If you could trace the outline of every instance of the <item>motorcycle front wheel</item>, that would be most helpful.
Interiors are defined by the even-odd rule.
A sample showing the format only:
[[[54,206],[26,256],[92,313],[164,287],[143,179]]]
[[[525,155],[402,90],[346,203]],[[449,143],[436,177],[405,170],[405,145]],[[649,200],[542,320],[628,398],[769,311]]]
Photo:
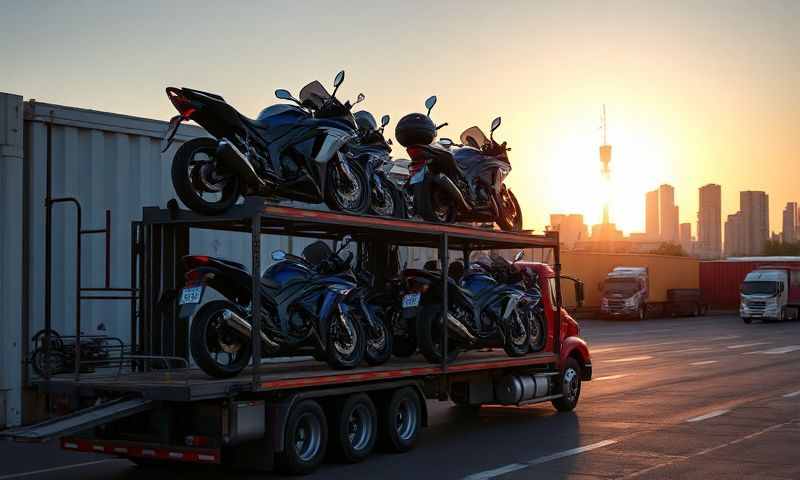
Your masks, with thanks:
[[[430,176],[426,176],[423,181],[415,185],[413,189],[415,210],[425,221],[440,223],[451,223],[455,222],[457,213],[457,208],[445,190],[435,184]]]
[[[530,348],[530,325],[527,316],[519,308],[515,308],[512,312],[505,326],[505,342],[504,349],[507,355],[511,357],[518,357],[527,354]]]
[[[374,186],[372,189],[369,210],[370,213],[384,217],[406,218],[405,197],[401,191],[388,179],[381,177],[380,179],[383,195],[380,194]]]
[[[376,321],[377,325],[374,329],[368,325],[364,326],[367,335],[367,339],[365,353],[365,359],[366,363],[372,366],[380,365],[386,362],[391,357],[393,348],[393,338],[392,333],[388,327],[381,319]]]
[[[523,226],[522,223],[522,213],[518,202],[512,191],[504,186],[499,195],[499,217],[495,220],[502,230],[507,231],[521,231]]]
[[[171,172],[173,186],[180,200],[191,210],[207,215],[216,215],[225,211],[235,204],[241,194],[239,178],[232,172],[227,172],[221,167],[216,158],[217,141],[211,138],[204,137],[190,140],[184,143],[177,151],[172,161]]]
[[[326,176],[325,199],[327,205],[331,210],[360,214],[367,210],[370,200],[370,191],[368,179],[362,166],[355,161],[349,162],[339,159],[333,159],[329,164],[329,169]],[[338,162],[347,162],[342,165]]]
[[[367,340],[365,330],[361,322],[350,314],[337,313],[335,317],[330,319],[327,326],[326,353],[326,360],[330,366],[336,369],[352,369],[359,365],[364,358]]]
[[[205,304],[196,313],[190,328],[190,348],[192,356],[197,365],[207,374],[216,378],[228,378],[236,376],[248,365],[251,357],[251,344],[250,340],[236,333],[223,322],[223,313],[227,310],[238,311],[237,307],[229,301],[217,300]]]

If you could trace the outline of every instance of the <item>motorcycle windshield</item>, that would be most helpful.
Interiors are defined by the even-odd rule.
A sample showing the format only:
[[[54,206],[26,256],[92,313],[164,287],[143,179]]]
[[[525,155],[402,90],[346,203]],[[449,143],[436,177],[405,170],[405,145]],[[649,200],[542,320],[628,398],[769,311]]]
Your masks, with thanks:
[[[324,106],[326,102],[330,100],[331,96],[320,82],[315,80],[304,87],[301,90],[299,94],[299,99],[303,105],[305,105],[313,109],[318,110]]]
[[[462,281],[462,287],[470,291],[471,293],[476,294],[496,284],[494,278],[487,274],[482,272],[480,273],[471,273],[465,276]]]
[[[481,151],[474,148],[464,147],[453,150],[453,157],[461,168],[466,172],[472,172],[474,169],[485,161],[486,157]]]
[[[474,126],[465,130],[460,137],[461,143],[467,146],[475,148],[480,150],[485,145],[489,145],[490,141],[478,126]]]
[[[267,268],[262,277],[263,279],[270,280],[277,285],[282,286],[292,281],[305,280],[309,279],[313,274],[308,267],[296,262],[287,261],[283,261],[274,264]]]

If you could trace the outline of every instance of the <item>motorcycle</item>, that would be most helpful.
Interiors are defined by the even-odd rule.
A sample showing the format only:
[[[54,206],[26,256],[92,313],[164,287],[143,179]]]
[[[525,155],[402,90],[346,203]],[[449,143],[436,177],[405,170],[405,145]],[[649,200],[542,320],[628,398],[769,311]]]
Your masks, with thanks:
[[[261,297],[260,322],[262,328],[259,334],[264,356],[313,355],[337,369],[355,368],[365,356],[368,340],[363,323],[371,323],[375,332],[381,328],[365,306],[355,278],[348,272],[352,254],[343,260],[339,255],[351,240],[346,236],[339,249],[332,251],[322,242],[316,242],[305,249],[302,257],[277,250],[271,254],[275,262],[263,272],[258,293]],[[243,265],[223,259],[204,256],[186,256],[183,260],[187,270],[186,283],[179,297],[180,317],[192,319],[190,330],[190,350],[195,361],[202,370],[213,377],[224,378],[235,376],[248,365],[251,356],[252,308],[252,278]],[[203,298],[210,286],[224,298],[203,303]]]
[[[433,144],[438,130],[448,123],[436,127],[430,118],[430,111],[436,103],[436,96],[426,99],[427,114],[411,114],[404,117],[397,124],[395,136],[406,149],[411,158],[408,187],[412,191],[416,212],[426,221],[449,223],[457,221],[497,223],[501,229],[508,231],[518,231],[522,229],[522,214],[518,201],[503,182],[512,169],[507,154],[509,150],[505,142],[498,144],[493,138],[493,133],[501,124],[501,117],[493,119],[488,140],[479,127],[472,127],[464,131],[461,136],[463,144],[455,144],[452,140],[444,138]]]
[[[348,100],[343,105],[335,96],[344,79],[344,70],[335,77],[333,94],[329,94],[319,81],[311,82],[302,89],[297,100],[285,89],[275,90],[276,97],[296,104],[278,104],[265,108],[255,120],[245,117],[219,95],[187,88],[167,87],[166,94],[180,114],[172,118],[164,138],[162,151],[166,151],[172,143],[179,126],[184,121],[193,120],[208,131],[213,138],[196,138],[181,145],[173,158],[171,170],[173,186],[180,200],[192,210],[209,215],[221,214],[235,204],[241,195],[255,195],[313,203],[325,203],[333,210],[362,213],[366,210],[369,200],[368,181],[364,170],[341,151],[356,134],[356,125],[350,109],[365,98],[362,93],[352,106]]]
[[[391,144],[383,135],[384,128],[390,122],[390,116],[384,115],[381,119],[381,124],[378,128],[370,112],[360,111],[354,115],[359,129],[359,137],[350,144],[350,152],[366,172],[370,182],[370,199],[368,211],[373,214],[386,217],[406,218],[406,201],[402,191],[389,177],[389,173],[394,164],[390,156]]]
[[[440,363],[445,356],[448,362],[453,361],[461,350],[469,350],[502,347],[510,357],[523,356],[530,351],[530,327],[535,306],[541,298],[512,284],[498,282],[491,274],[492,265],[475,261],[460,279],[452,265],[448,270],[448,312],[443,316],[442,307],[442,275],[441,271],[408,269],[403,272],[407,288],[401,299],[404,319],[412,318],[415,325],[415,339],[420,350],[430,363]],[[443,347],[443,327],[448,329],[447,352]]]

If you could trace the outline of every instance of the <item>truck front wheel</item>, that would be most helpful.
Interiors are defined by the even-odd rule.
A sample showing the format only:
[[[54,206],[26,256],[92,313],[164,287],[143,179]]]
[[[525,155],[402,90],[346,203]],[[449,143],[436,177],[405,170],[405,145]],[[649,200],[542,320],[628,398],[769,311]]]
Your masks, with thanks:
[[[278,468],[282,473],[291,474],[307,474],[317,469],[325,456],[328,437],[327,421],[324,412],[318,403],[313,400],[303,400],[293,407],[285,427],[283,451],[276,454],[276,463]]]
[[[568,358],[560,377],[561,385],[561,392],[562,396],[552,401],[553,406],[560,412],[570,412],[576,407],[580,396],[581,386],[581,368],[578,362],[573,358]]]
[[[742,317],[743,322],[746,324],[751,324],[752,320],[751,318],[747,317]]]

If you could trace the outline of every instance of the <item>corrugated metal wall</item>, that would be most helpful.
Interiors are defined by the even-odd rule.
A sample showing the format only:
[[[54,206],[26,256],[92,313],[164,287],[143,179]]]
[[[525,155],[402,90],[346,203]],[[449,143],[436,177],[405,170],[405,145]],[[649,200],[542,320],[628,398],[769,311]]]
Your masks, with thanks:
[[[182,126],[175,144],[164,154],[160,154],[160,144],[167,122],[36,102],[21,102],[21,97],[0,94],[0,107],[6,108],[8,101],[24,108],[24,148],[4,145],[8,138],[0,136],[3,155],[0,165],[3,211],[0,228],[0,271],[3,282],[0,292],[0,310],[3,314],[0,365],[0,392],[7,391],[6,408],[8,425],[19,423],[20,387],[29,372],[21,368],[22,352],[11,348],[24,334],[28,339],[44,325],[46,161],[50,128],[52,160],[52,197],[76,196],[82,206],[83,228],[103,228],[105,209],[111,209],[111,287],[130,287],[130,221],[141,218],[142,206],[164,206],[169,199],[176,197],[170,180],[170,160],[181,142],[206,133],[198,127]],[[72,205],[60,204],[53,209],[52,327],[60,332],[73,335],[75,306],[76,214]],[[119,337],[127,342],[129,334],[129,301],[84,301],[82,308],[82,330],[87,334],[102,333]],[[192,230],[191,252],[230,258],[250,265],[250,237],[244,234]],[[101,287],[104,280],[104,243],[102,235],[82,238],[83,287]],[[308,240],[264,236],[262,240],[262,265],[268,265],[270,252],[277,248],[299,252]],[[18,137],[11,140],[23,145],[21,128]],[[9,129],[7,119],[0,126]],[[28,256],[22,261],[23,249]]]
[[[760,266],[772,266],[787,265],[800,267],[800,261],[773,260],[755,261],[731,261],[722,260],[718,261],[701,262],[699,271],[700,281],[700,287],[706,300],[712,307],[730,309],[738,309],[740,300],[740,286],[747,274]]]

